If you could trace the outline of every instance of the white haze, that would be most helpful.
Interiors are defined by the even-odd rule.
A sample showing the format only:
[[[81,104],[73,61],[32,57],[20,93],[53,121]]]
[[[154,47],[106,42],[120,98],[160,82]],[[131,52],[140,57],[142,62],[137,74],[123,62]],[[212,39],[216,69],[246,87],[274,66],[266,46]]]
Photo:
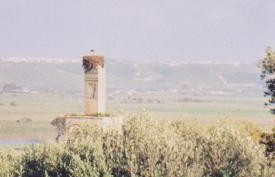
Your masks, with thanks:
[[[110,58],[137,60],[190,60],[199,61],[203,60],[226,61],[230,60],[237,61],[256,61],[264,55],[265,48],[270,45],[275,47],[275,25],[274,21],[275,13],[275,1],[271,0],[188,0],[0,0],[0,57],[14,56],[19,57],[38,57],[77,58],[92,48]]]

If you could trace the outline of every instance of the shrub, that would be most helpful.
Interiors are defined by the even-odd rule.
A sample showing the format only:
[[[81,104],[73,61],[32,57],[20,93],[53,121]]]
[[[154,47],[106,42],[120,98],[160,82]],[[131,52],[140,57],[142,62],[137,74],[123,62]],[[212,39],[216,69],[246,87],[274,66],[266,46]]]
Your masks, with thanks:
[[[207,128],[198,126],[194,123],[178,121],[172,122],[157,121],[150,119],[144,114],[138,114],[131,117],[123,126],[123,131],[109,130],[107,131],[95,126],[86,126],[82,127],[81,131],[75,131],[71,133],[66,141],[58,144],[36,145],[25,149],[19,161],[10,161],[11,169],[4,173],[14,175],[19,174],[23,177],[44,177],[48,176],[55,177],[86,177],[90,176],[109,177],[113,176],[118,177],[169,177],[171,176],[180,177],[246,177],[250,176],[257,177],[270,177],[275,175],[274,169],[268,165],[264,153],[264,147],[256,142],[247,130],[247,126],[240,126],[227,121],[222,122],[218,124]]]
[[[12,101],[11,103],[10,101],[10,106],[17,106],[16,102]]]
[[[270,133],[265,133],[265,132],[261,134],[261,136],[260,143],[265,145],[265,155],[268,159],[268,165],[274,168],[275,168],[275,126]]]
[[[19,156],[15,155],[16,153],[12,151],[3,151],[3,149],[0,153],[0,176],[3,177],[7,177],[20,176],[21,172],[21,168],[19,162],[18,164]]]

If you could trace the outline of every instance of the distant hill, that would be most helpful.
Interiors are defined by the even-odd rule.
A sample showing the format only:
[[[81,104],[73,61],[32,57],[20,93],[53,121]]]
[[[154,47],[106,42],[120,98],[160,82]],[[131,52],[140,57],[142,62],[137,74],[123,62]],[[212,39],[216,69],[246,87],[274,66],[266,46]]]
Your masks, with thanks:
[[[143,62],[123,61],[106,59],[107,79],[107,89],[112,91],[119,90],[129,90],[146,91],[150,90],[161,91],[176,91],[184,93],[218,93],[234,92],[238,93],[259,92],[262,88],[263,83],[260,79],[260,72],[255,63],[218,62]],[[0,90],[7,84],[15,83],[19,87],[44,92],[59,92],[64,93],[79,92],[83,92],[83,72],[80,61],[74,60],[45,60],[11,59],[13,60],[2,59],[0,62]]]

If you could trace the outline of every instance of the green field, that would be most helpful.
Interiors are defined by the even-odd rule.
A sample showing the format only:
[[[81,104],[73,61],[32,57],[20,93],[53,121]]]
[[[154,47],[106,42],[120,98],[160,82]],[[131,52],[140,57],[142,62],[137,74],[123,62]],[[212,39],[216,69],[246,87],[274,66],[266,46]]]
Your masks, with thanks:
[[[118,101],[107,101],[107,110],[109,113],[125,115],[125,118],[129,114],[146,110],[151,114],[153,118],[158,119],[172,120],[179,119],[183,120],[188,119],[194,120],[198,123],[211,124],[221,119],[228,119],[250,121],[260,126],[267,127],[272,125],[274,118],[263,105],[264,100],[260,97],[248,97],[236,96],[232,97],[222,96],[209,96],[205,97],[197,96],[193,96],[192,99],[201,101],[178,103],[180,102],[154,103],[133,103]],[[53,141],[56,134],[55,128],[49,124],[56,117],[61,116],[66,114],[81,113],[83,112],[83,103],[81,97],[46,95],[47,94],[39,95],[23,95],[25,94],[17,95],[6,94],[0,96],[0,140],[13,139],[32,139],[46,141]],[[28,118],[32,120],[32,122],[26,123],[18,123],[16,120],[25,119]]]

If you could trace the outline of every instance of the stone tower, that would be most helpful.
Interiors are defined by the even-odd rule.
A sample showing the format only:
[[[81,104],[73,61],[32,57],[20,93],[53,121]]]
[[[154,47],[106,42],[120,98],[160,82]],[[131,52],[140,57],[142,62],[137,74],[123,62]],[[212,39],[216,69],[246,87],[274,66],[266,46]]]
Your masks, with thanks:
[[[104,56],[103,56],[93,54],[89,55],[83,56],[82,65],[84,69],[85,77],[85,92],[84,107],[84,111],[85,115],[96,115],[99,113],[105,113],[105,75]]]

